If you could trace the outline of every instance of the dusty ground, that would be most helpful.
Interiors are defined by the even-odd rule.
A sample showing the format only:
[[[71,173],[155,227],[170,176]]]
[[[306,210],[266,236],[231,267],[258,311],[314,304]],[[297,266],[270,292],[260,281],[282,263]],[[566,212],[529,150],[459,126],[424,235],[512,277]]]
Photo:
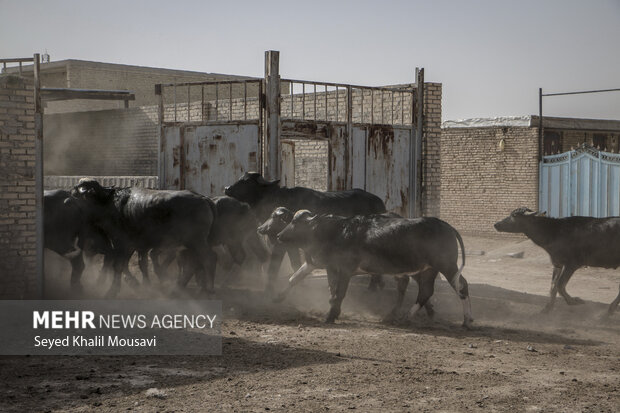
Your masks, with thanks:
[[[223,325],[223,356],[206,357],[0,357],[0,411],[162,411],[344,411],[557,411],[620,412],[620,311],[608,320],[599,319],[618,292],[620,273],[612,270],[580,269],[568,285],[569,292],[586,300],[585,305],[569,307],[560,299],[553,314],[544,316],[539,313],[547,298],[551,269],[546,254],[527,241],[464,237],[468,255],[464,275],[469,280],[475,323],[473,331],[462,330],[460,302],[444,280],[438,281],[433,301],[438,314],[432,322],[423,315],[407,325],[384,325],[379,320],[389,309],[395,293],[392,281],[380,294],[366,291],[367,279],[361,277],[352,285],[343,306],[343,314],[335,326],[321,323],[327,308],[326,280],[320,276],[307,281],[281,305],[272,304],[254,287],[238,287],[222,293],[226,319]],[[417,287],[410,285],[407,304],[411,305]],[[507,253],[525,251],[522,259],[508,258]]]

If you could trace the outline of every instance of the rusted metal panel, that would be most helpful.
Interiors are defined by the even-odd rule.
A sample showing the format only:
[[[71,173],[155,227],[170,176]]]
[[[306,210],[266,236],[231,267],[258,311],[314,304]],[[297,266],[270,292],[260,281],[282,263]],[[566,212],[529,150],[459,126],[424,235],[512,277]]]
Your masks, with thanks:
[[[328,130],[328,139],[330,143],[329,165],[328,178],[328,188],[332,191],[338,191],[350,189],[350,179],[349,167],[351,155],[348,134],[346,125],[338,125],[330,124]]]
[[[223,195],[225,186],[235,182],[244,172],[257,170],[259,150],[258,139],[259,128],[257,124],[222,124],[220,125],[209,125],[185,128],[184,143],[185,160],[183,172],[185,188],[209,196]]]
[[[400,128],[384,125],[379,126],[371,126],[367,128],[366,173],[366,190],[378,196],[383,199],[388,210],[405,216],[409,215],[410,190],[409,185],[409,163],[410,139],[410,128]]]
[[[366,185],[366,127],[353,127],[352,131],[351,148],[351,176],[352,188],[356,188],[365,189]]]
[[[284,139],[281,143],[282,152],[281,157],[281,172],[280,185],[291,188],[295,186],[295,143],[292,141],[284,141]]]
[[[163,165],[162,166],[163,176],[160,177],[160,182],[162,189],[180,189],[180,178],[181,148],[180,144],[181,126],[168,126],[162,128],[162,155],[161,157]]]

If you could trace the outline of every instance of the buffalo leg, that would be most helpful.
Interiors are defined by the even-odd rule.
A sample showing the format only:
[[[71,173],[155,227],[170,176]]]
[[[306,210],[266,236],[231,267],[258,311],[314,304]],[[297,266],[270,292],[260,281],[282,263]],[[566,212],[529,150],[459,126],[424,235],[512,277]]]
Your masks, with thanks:
[[[143,278],[143,283],[146,284],[150,284],[150,281],[148,267],[148,255],[147,251],[138,251],[139,268],[140,268]]]
[[[300,252],[298,248],[288,248],[286,251],[288,255],[291,266],[294,269],[299,269],[302,264],[301,259]]]
[[[395,305],[388,315],[383,318],[383,322],[389,323],[401,317],[402,306],[407,288],[409,283],[409,274],[404,276],[396,276],[397,286],[397,297]]]
[[[563,278],[565,278],[565,274],[571,274],[567,276],[570,278],[576,269],[565,265],[558,272],[558,267],[554,267],[551,289],[550,290],[550,297],[549,301],[543,309],[542,312],[547,313],[553,309],[559,288],[559,286]]]
[[[471,308],[471,302],[468,291],[468,284],[466,280],[456,269],[453,273],[454,275],[450,277],[446,277],[450,284],[456,292],[461,300],[463,311],[464,316],[463,327],[470,328],[473,321],[472,313]],[[443,272],[444,276],[447,274]]]
[[[620,302],[620,289],[619,287],[619,292],[617,296],[614,300],[610,305],[607,313],[608,315],[612,315],[615,311],[617,307]]]
[[[427,269],[420,274],[415,278],[418,284],[418,293],[416,301],[409,313],[410,318],[413,318],[422,307],[426,307],[428,301],[434,292],[434,287],[435,281],[438,271],[434,269]]]
[[[178,263],[180,271],[180,274],[177,280],[177,289],[184,289],[187,285],[189,281],[198,271],[199,263],[195,261],[195,257],[189,250],[185,249],[180,251],[178,255]]]
[[[71,276],[71,288],[74,293],[82,293],[81,277],[84,270],[85,266],[83,258],[83,254],[80,253],[76,256],[70,259],[72,269]]]
[[[283,301],[293,287],[299,283],[309,275],[316,267],[306,261],[293,275],[289,278],[289,282],[285,290],[276,296],[273,300],[273,302],[279,302]]]
[[[326,319],[326,323],[334,323],[340,314],[341,312],[341,305],[346,293],[351,276],[350,274],[344,274],[339,271],[334,271],[329,269],[327,270],[331,293],[330,304],[330,309]]]
[[[267,283],[265,287],[265,293],[271,294],[273,290],[275,281],[284,256],[285,251],[284,247],[280,244],[275,244],[271,254],[267,271]]]
[[[568,305],[584,304],[584,301],[578,297],[573,297],[568,294],[566,290],[566,286],[568,282],[576,270],[564,272],[561,277],[558,281],[558,291],[565,300]]]
[[[125,254],[115,253],[113,259],[113,268],[114,274],[112,284],[110,288],[106,294],[106,298],[113,298],[117,296],[120,291],[121,281],[121,277],[124,269],[128,267],[129,257],[130,259],[131,255]]]
[[[170,265],[176,258],[176,252],[173,248],[167,252],[164,258],[163,263],[160,264],[159,259],[161,251],[157,249],[152,249],[149,255],[153,264],[153,269],[159,280],[161,284],[168,278],[166,272]]]

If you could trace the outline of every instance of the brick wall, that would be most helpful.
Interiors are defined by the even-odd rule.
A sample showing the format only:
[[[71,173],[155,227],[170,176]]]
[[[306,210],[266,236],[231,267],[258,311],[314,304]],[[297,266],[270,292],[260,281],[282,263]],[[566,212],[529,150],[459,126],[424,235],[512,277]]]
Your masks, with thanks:
[[[440,166],[442,161],[441,156],[441,140],[442,132],[441,128],[442,114],[442,83],[425,83],[422,158],[423,165],[422,210],[424,216],[441,216],[441,205],[440,198],[442,189],[441,184]]]
[[[441,135],[440,170],[441,191],[440,196],[440,217],[464,233],[497,234],[493,226],[495,222],[506,217],[513,209],[524,205],[532,209],[537,209],[537,175],[538,171],[537,150],[537,129],[524,127],[491,127],[487,128],[444,128]],[[499,143],[502,138],[505,142],[504,151],[500,150]]]
[[[329,143],[325,140],[304,140],[299,139],[293,140],[295,147],[295,185],[311,188],[317,190],[323,191],[327,190],[328,185],[327,180],[327,169],[329,150]]]
[[[0,79],[0,299],[10,299],[31,298],[36,292],[36,267],[35,180],[34,176],[35,162],[35,142],[34,119],[33,88],[31,83],[23,78],[12,75],[2,75]]]

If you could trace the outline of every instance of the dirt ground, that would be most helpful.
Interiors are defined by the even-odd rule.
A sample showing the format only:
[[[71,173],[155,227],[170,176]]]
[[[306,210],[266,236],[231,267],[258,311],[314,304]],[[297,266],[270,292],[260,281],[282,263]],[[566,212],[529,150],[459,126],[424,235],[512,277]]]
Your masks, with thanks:
[[[465,411],[510,412],[620,412],[620,311],[606,320],[600,318],[618,292],[620,272],[589,268],[579,270],[568,285],[568,292],[587,300],[584,305],[568,306],[560,298],[552,315],[539,313],[547,299],[552,270],[547,255],[528,241],[464,236],[468,260],[463,274],[469,282],[476,328],[464,331],[460,301],[444,280],[438,280],[433,301],[437,313],[433,321],[423,315],[403,325],[385,325],[379,319],[388,312],[396,295],[392,279],[380,293],[367,291],[367,277],[358,277],[352,284],[343,305],[343,314],[334,326],[322,322],[329,304],[325,275],[318,274],[305,282],[282,304],[273,304],[261,294],[259,280],[221,292],[225,313],[222,356],[186,357],[169,356],[147,357],[0,357],[0,411],[105,411],[170,412],[223,411],[227,412],[304,411],[460,412]],[[412,306],[417,287],[411,283],[405,304]],[[511,258],[506,254],[523,251],[523,258]]]

